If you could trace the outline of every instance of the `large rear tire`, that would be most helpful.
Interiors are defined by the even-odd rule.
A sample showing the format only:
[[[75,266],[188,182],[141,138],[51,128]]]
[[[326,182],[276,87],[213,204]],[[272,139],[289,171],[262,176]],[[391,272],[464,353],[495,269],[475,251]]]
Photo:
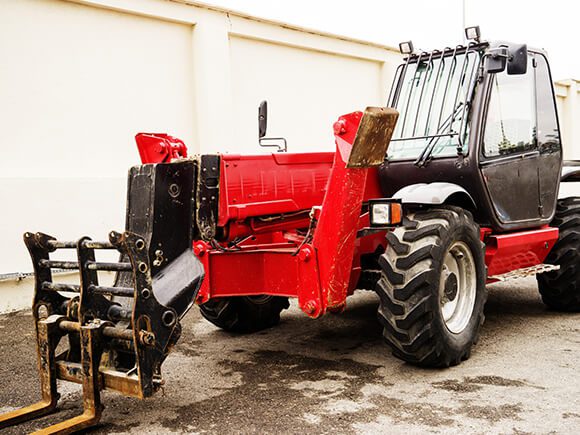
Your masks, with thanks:
[[[580,197],[575,197],[558,200],[556,213],[551,225],[559,229],[559,239],[546,258],[545,263],[559,265],[559,270],[541,274],[537,276],[539,290],[543,301],[547,306],[555,310],[573,312],[580,311]]]
[[[279,323],[281,311],[289,307],[289,303],[288,298],[264,295],[252,296],[222,298],[211,300],[200,306],[200,310],[203,317],[207,320],[220,328],[230,332],[247,333],[254,332],[275,326]]]
[[[387,234],[387,249],[380,258],[381,274],[376,290],[380,298],[379,319],[384,327],[384,337],[393,350],[395,356],[407,362],[426,367],[447,367],[456,365],[470,356],[472,346],[477,342],[484,319],[483,309],[487,296],[485,285],[486,275],[483,244],[480,240],[479,228],[468,211],[455,207],[441,207],[410,214],[404,225]]]

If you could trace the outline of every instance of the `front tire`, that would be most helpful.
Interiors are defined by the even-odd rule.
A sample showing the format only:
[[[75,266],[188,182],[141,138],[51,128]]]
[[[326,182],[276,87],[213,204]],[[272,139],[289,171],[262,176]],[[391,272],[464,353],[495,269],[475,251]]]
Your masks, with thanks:
[[[559,270],[541,274],[537,276],[539,290],[543,301],[547,306],[555,310],[571,312],[580,311],[580,197],[571,197],[562,200],[558,200],[556,213],[551,225],[557,227],[560,231],[558,240],[546,258],[545,263],[561,266]]]
[[[200,306],[200,310],[203,317],[210,322],[218,327],[227,331],[241,333],[247,333],[254,332],[275,326],[280,322],[280,315],[281,311],[289,307],[289,303],[288,298],[264,295],[258,296],[231,297],[214,299]]]
[[[479,226],[474,222],[470,213],[456,207],[442,207],[410,214],[404,225],[387,234],[387,249],[380,258],[381,276],[376,288],[380,298],[379,319],[384,327],[384,337],[393,350],[395,356],[407,362],[426,367],[447,367],[456,365],[470,356],[472,346],[477,342],[484,316],[483,309],[487,296],[485,284],[486,274],[483,245],[480,239]]]

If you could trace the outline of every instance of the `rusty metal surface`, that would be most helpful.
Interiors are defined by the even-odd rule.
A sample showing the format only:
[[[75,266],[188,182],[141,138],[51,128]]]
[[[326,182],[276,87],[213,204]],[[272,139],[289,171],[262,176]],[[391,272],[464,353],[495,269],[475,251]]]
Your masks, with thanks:
[[[142,234],[127,231],[122,233],[110,232],[108,241],[100,242],[84,237],[76,241],[61,241],[42,233],[25,233],[24,240],[30,254],[35,273],[33,312],[37,335],[37,349],[42,398],[38,403],[0,416],[0,429],[42,416],[55,410],[59,398],[57,379],[83,385],[83,414],[41,430],[41,434],[71,433],[94,425],[99,421],[104,408],[99,393],[105,389],[138,398],[149,397],[162,386],[161,365],[181,334],[180,319],[194,302],[204,271],[191,250],[191,218],[192,166],[187,164],[166,164],[151,168],[151,177],[142,177],[132,193],[127,214],[127,224],[144,230]],[[61,266],[79,271],[80,285],[53,282],[53,269]],[[94,252],[99,249],[117,249],[121,261],[114,263],[98,262]],[[116,285],[111,287],[99,285],[97,270],[117,270]],[[50,258],[64,250],[76,250],[77,261],[64,261]],[[150,211],[142,216],[132,216],[142,209]],[[126,304],[119,303],[119,298],[127,300]],[[146,190],[151,195],[141,195]]]
[[[399,114],[397,110],[387,107],[367,107],[360,122],[347,165],[348,168],[365,168],[379,165],[383,163]]]
[[[4,414],[0,415],[0,429],[39,417],[47,414],[53,411],[56,407],[58,399],[55,359],[56,346],[62,335],[58,323],[62,320],[62,316],[50,316],[48,319],[36,321],[38,367],[40,378],[42,400],[32,405]],[[33,316],[37,318],[37,312]]]
[[[322,293],[323,307],[317,307],[310,316],[315,317],[327,311],[339,312],[344,309],[351,279],[357,281],[359,276],[353,276],[353,262],[357,229],[362,211],[362,206],[369,168],[383,162],[391,135],[398,115],[396,111],[386,108],[367,108],[362,117],[360,111],[341,116],[334,126],[337,151],[320,214],[317,220],[312,242],[318,262],[320,286]]]

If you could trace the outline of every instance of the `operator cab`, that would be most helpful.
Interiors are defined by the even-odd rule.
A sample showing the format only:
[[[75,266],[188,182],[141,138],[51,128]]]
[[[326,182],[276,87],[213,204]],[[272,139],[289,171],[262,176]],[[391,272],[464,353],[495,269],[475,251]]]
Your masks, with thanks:
[[[471,40],[468,44],[429,52],[414,53],[411,42],[401,44],[401,51],[408,56],[397,70],[387,105],[399,110],[399,119],[383,165],[379,169],[381,188],[385,196],[401,199],[404,203],[457,205],[471,210],[480,225],[490,226],[497,231],[536,227],[550,222],[555,212],[562,162],[561,142],[551,75],[546,55],[542,50],[527,49],[525,45],[502,42],[492,43],[479,41],[479,28],[470,28],[465,30]]]

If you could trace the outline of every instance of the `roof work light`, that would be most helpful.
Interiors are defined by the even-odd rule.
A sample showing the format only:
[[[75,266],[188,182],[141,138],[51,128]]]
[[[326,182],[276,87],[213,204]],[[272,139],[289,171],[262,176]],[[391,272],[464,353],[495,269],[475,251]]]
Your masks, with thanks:
[[[478,42],[480,42],[480,30],[479,26],[473,26],[465,28],[465,36],[467,40],[472,40]]]
[[[414,50],[412,41],[405,41],[400,43],[399,42],[399,47],[401,54],[408,55],[413,53],[413,49]]]

